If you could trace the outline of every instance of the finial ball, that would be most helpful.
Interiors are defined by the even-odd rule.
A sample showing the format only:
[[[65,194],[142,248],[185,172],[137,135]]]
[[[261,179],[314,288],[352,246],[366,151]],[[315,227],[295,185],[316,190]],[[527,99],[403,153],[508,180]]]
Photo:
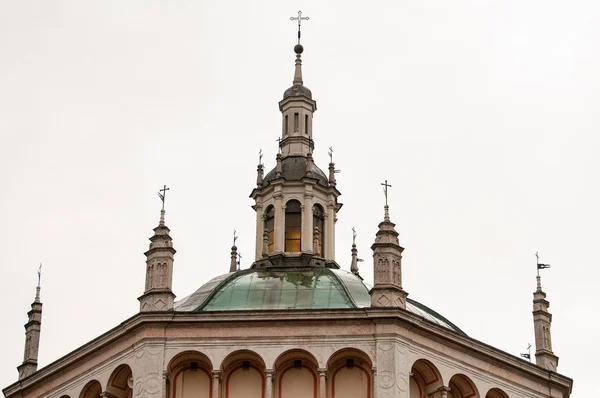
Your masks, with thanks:
[[[298,44],[294,46],[294,52],[297,54],[302,54],[304,49],[303,50],[303,46],[300,44]]]

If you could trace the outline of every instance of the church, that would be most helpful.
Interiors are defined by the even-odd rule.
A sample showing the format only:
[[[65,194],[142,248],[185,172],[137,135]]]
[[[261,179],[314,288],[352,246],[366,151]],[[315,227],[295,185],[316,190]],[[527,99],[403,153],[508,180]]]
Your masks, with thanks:
[[[318,128],[312,124],[317,104],[302,77],[303,45],[294,46],[295,60],[293,82],[278,103],[281,114],[281,135],[273,169],[266,171],[261,160],[250,194],[256,216],[255,257],[249,269],[239,269],[237,246],[232,245],[229,272],[204,283],[195,292],[176,292],[184,298],[176,301],[172,286],[176,250],[164,208],[165,187],[162,191],[163,208],[147,249],[145,289],[139,297],[139,312],[98,337],[43,368],[36,368],[42,319],[41,289],[39,283],[28,317],[23,363],[18,366],[18,381],[2,390],[6,398],[111,398],[497,398],[569,398],[573,381],[557,372],[558,360],[551,345],[551,315],[539,275],[533,298],[533,319],[535,334],[535,364],[471,338],[448,319],[409,296],[411,282],[402,280],[402,246],[387,199],[387,180],[384,184],[386,199],[371,247],[374,259],[359,266],[356,244],[352,247],[351,269],[345,272],[336,259],[336,222],[342,206],[334,161],[320,168],[313,159],[314,133],[318,140]],[[361,273],[372,272],[373,286],[364,283]]]

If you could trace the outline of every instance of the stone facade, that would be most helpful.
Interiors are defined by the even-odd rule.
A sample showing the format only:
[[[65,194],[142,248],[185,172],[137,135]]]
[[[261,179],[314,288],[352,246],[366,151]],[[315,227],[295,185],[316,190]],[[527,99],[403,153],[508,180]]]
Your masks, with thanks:
[[[281,397],[273,386],[279,382],[279,361],[285,355],[290,358],[302,358],[303,365],[313,368],[318,377],[317,394],[318,398],[335,397],[331,389],[336,380],[331,370],[350,359],[358,367],[365,368],[370,378],[370,397],[445,397],[467,398],[466,389],[472,389],[473,397],[495,397],[494,390],[511,397],[569,397],[572,380],[553,372],[550,382],[548,371],[508,354],[425,321],[401,309],[382,309],[315,312],[296,311],[216,314],[200,313],[140,313],[106,334],[4,390],[6,397],[82,398],[85,388],[97,382],[103,392],[123,397],[113,381],[116,371],[126,364],[131,387],[123,393],[136,397],[173,397],[174,370],[184,363],[197,362],[208,369],[213,379],[212,398],[226,396],[227,378],[234,361],[251,360],[264,376],[265,398]],[[411,385],[424,389],[419,396],[411,391]]]

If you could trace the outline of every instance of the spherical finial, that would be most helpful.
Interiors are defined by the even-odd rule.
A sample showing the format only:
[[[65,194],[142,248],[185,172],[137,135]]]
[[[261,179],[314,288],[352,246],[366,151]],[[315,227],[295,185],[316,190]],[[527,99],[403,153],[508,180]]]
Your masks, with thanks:
[[[302,54],[303,50],[304,50],[302,45],[300,44],[296,44],[294,48],[294,52],[299,55],[300,54]]]

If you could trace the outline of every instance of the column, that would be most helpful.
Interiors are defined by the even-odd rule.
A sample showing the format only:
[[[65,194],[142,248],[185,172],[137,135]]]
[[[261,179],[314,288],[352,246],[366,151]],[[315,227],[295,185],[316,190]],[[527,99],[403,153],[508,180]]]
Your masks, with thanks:
[[[313,200],[314,194],[307,192],[304,195],[304,200],[302,216],[302,246],[301,248],[302,252],[313,252],[313,213],[312,215]]]
[[[262,257],[263,235],[264,231],[264,226],[263,207],[262,203],[257,202],[255,206],[256,214],[256,241],[255,260],[260,260]]]
[[[285,207],[283,204],[283,196],[280,191],[274,194],[275,202],[274,239],[274,252],[280,253],[284,252],[284,240],[285,212]]]
[[[212,373],[212,398],[220,398],[221,387],[220,385],[221,375],[221,371],[217,370],[213,370]]]
[[[265,398],[273,398],[273,375],[274,371],[271,369],[267,369],[265,372],[266,379],[265,394]]]
[[[318,371],[319,377],[319,381],[318,392],[319,390],[318,397],[321,398],[326,398],[327,396],[326,374],[326,369],[319,369]]]

